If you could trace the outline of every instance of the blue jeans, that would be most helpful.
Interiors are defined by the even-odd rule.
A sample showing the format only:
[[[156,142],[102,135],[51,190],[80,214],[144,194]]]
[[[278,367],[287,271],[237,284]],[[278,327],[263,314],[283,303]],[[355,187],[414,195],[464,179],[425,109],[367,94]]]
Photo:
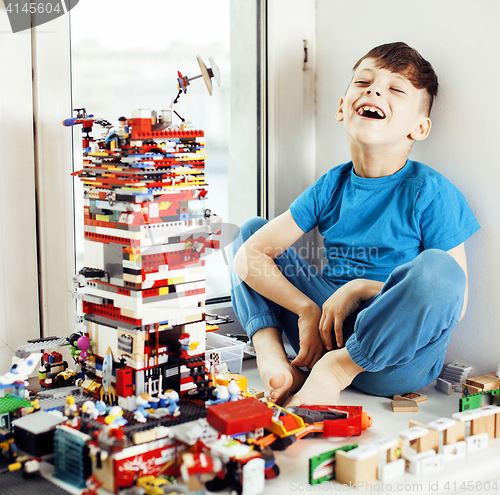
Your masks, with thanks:
[[[385,396],[416,391],[434,381],[441,371],[452,330],[458,321],[462,310],[466,281],[465,273],[453,257],[441,250],[430,249],[424,251],[412,261],[396,268],[388,278],[379,294],[367,301],[354,313],[347,318],[343,326],[344,342],[352,360],[366,371],[358,375],[352,383],[359,389],[370,394]],[[231,264],[232,301],[235,313],[250,339],[258,329],[269,327],[278,328],[285,334],[295,351],[299,351],[298,315],[259,295],[235,274]],[[292,247],[285,252],[274,260],[284,276],[296,287],[320,307],[339,288],[299,257]],[[239,236],[230,246],[231,262],[242,243],[268,221],[257,217],[248,221],[241,227]]]

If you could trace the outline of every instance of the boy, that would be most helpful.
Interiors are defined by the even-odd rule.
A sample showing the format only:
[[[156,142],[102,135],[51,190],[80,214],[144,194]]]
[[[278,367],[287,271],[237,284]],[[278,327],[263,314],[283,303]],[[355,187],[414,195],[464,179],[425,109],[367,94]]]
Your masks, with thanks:
[[[260,376],[271,400],[289,405],[338,403],[339,392],[351,383],[367,393],[386,396],[414,391],[432,382],[440,373],[453,328],[466,312],[468,288],[464,243],[479,227],[464,197],[449,181],[427,166],[407,159],[412,144],[427,137],[431,127],[430,112],[439,84],[432,66],[405,43],[391,43],[371,49],[354,67],[354,75],[337,111],[336,118],[346,128],[352,162],[333,168],[297,198],[288,211],[271,221],[252,219],[241,227],[242,242],[233,242],[232,293],[235,312],[254,343]],[[289,246],[316,226],[324,237],[326,264],[322,274],[316,273]],[[283,348],[282,331],[299,354],[290,364]],[[299,367],[311,369],[308,377]]]

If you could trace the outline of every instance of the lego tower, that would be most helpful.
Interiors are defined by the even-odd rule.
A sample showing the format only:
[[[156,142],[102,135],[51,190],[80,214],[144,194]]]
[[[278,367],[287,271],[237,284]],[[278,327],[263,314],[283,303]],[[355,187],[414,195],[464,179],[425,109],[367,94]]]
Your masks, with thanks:
[[[119,127],[111,129],[108,122],[88,116],[83,108],[68,125],[82,124],[84,165],[82,170],[74,173],[84,182],[84,203],[85,267],[76,278],[84,316],[85,331],[94,344],[86,366],[96,374],[105,394],[114,391],[125,408],[133,406],[133,397],[146,393],[153,397],[160,397],[167,389],[174,389],[181,395],[206,384],[204,371],[205,335],[205,249],[218,247],[211,237],[215,219],[205,210],[204,199],[207,193],[204,177],[204,132],[197,130],[171,130],[166,123],[167,117],[148,110],[136,110],[129,119],[121,117]],[[105,136],[97,136],[96,124],[108,130]]]

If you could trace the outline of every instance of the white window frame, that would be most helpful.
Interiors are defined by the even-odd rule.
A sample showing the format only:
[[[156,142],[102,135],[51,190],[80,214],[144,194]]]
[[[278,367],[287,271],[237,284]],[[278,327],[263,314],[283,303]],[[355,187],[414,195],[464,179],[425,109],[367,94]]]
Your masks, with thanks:
[[[33,79],[33,115],[35,131],[35,159],[38,214],[38,247],[41,326],[45,336],[66,336],[75,331],[75,301],[68,296],[75,270],[73,181],[72,130],[64,127],[61,121],[72,116],[70,57],[70,18],[67,14],[32,29]]]

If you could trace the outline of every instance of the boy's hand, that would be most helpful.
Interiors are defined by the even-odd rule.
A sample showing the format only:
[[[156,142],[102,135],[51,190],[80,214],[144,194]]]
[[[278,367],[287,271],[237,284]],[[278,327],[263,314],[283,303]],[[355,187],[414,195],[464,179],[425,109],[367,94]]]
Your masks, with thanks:
[[[321,317],[319,325],[320,334],[327,351],[333,350],[332,339],[332,327],[334,331],[338,348],[343,347],[343,324],[346,318],[360,307],[363,302],[367,301],[379,293],[383,286],[382,282],[375,281],[364,279],[356,279],[347,283],[341,287],[323,304]]]
[[[300,312],[298,322],[300,350],[297,356],[291,363],[292,366],[299,367],[308,367],[310,370],[314,365],[323,355],[325,351],[322,340],[319,333],[319,323],[321,315],[321,310],[316,304],[312,304],[304,310]]]
[[[343,347],[343,323],[348,316],[359,308],[363,301],[357,288],[357,280],[353,280],[341,287],[323,303],[322,313],[319,325],[320,334],[327,351],[333,350],[332,337],[332,327],[334,331],[338,348]]]

